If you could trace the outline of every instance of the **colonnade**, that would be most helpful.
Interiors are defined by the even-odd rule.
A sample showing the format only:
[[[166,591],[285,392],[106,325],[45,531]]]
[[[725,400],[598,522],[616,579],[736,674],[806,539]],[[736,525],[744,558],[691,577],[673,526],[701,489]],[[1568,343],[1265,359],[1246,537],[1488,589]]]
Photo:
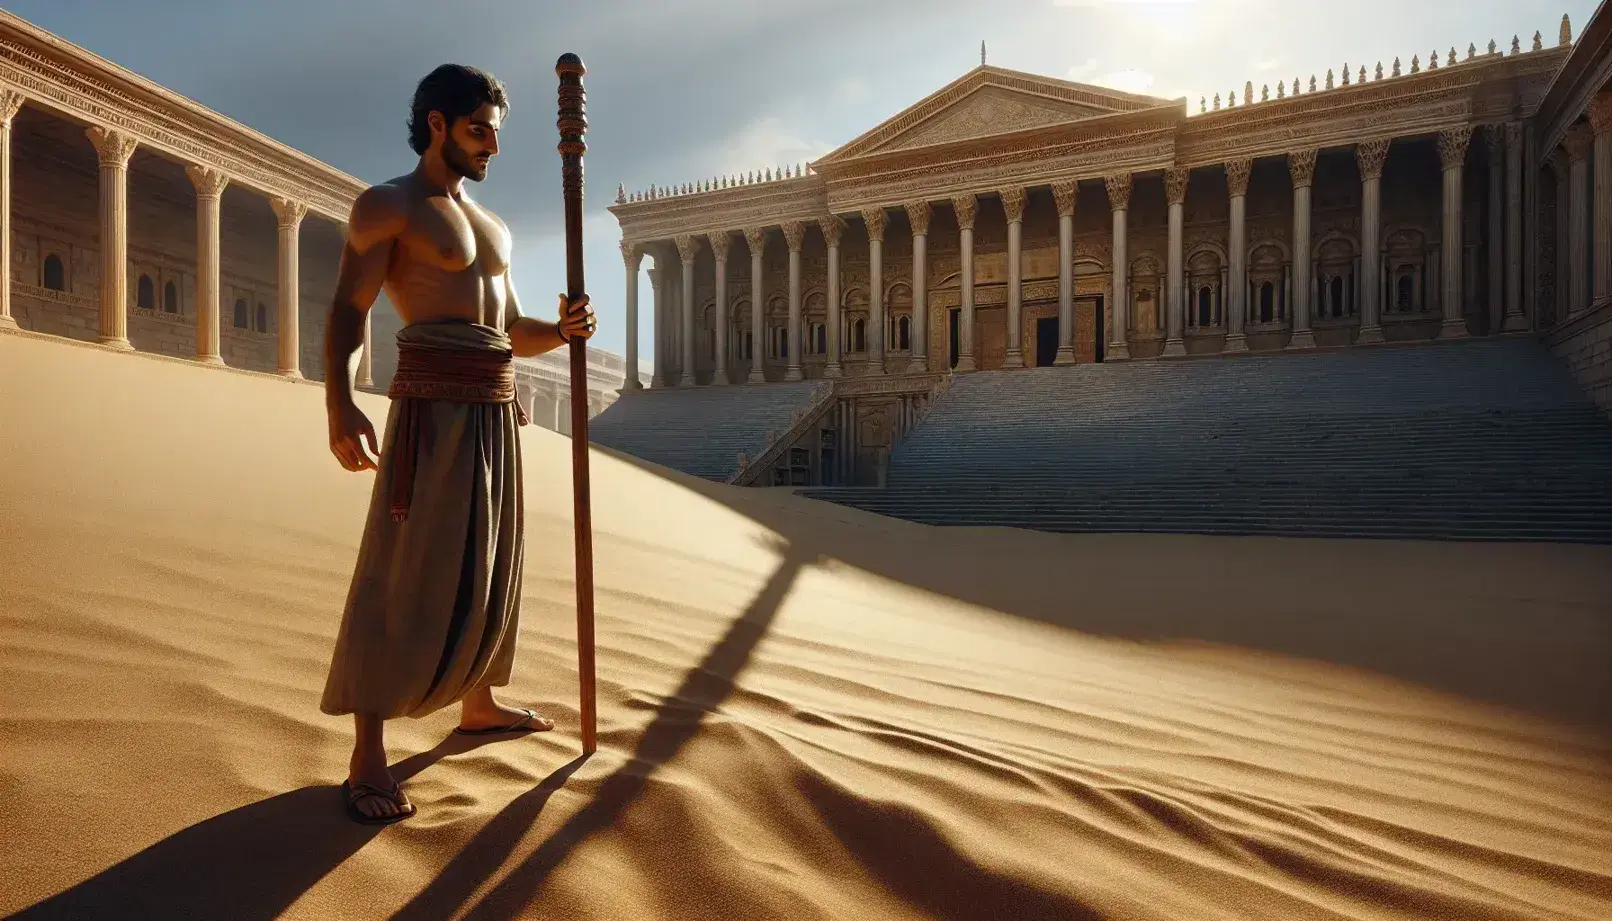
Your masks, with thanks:
[[[97,153],[99,170],[99,343],[116,349],[133,351],[128,335],[128,165],[139,144],[130,133],[97,124],[86,129],[86,137]],[[221,199],[230,177],[216,169],[198,164],[186,164],[185,172],[196,192],[196,361],[210,365],[224,365],[220,345]],[[276,374],[300,380],[299,283],[298,245],[301,224],[308,211],[307,203],[275,196],[268,201],[277,218],[278,344]],[[0,326],[17,326],[11,311],[11,132],[14,119],[25,99],[17,91],[0,87]],[[366,315],[357,384],[372,386],[370,323]]]
[[[1523,124],[1487,124],[1489,218],[1486,310],[1492,332],[1528,329],[1523,303]],[[734,235],[742,235],[751,257],[751,383],[763,380],[763,254],[772,225],[675,237],[681,264],[681,375],[671,381],[662,350],[656,349],[656,386],[694,384],[693,269],[702,243],[713,251],[717,275],[714,383],[729,382],[727,258]],[[1022,367],[1022,227],[1027,187],[1017,185],[940,200],[952,208],[959,234],[959,322],[956,371],[976,370],[974,234],[980,196],[994,194],[1001,201],[1007,225],[1006,368]],[[1435,141],[1442,171],[1439,249],[1428,262],[1437,268],[1436,339],[1468,336],[1463,245],[1464,170],[1474,127],[1462,124],[1438,132]],[[1381,180],[1393,138],[1379,137],[1352,147],[1361,182],[1358,272],[1352,296],[1359,301],[1358,345],[1384,342],[1382,316],[1393,289],[1385,272]],[[843,374],[840,334],[840,246],[847,220],[861,219],[869,240],[870,293],[867,352],[872,368],[884,368],[883,242],[888,208],[870,206],[853,215],[826,215],[816,221],[827,255],[827,344],[823,373],[829,379]],[[1291,335],[1286,349],[1303,350],[1316,346],[1313,319],[1319,304],[1329,302],[1312,273],[1312,191],[1320,148],[1310,147],[1284,152],[1293,201],[1288,316]],[[1255,158],[1243,157],[1221,163],[1230,197],[1223,298],[1224,352],[1247,351],[1249,320],[1256,316],[1249,276],[1247,196]],[[1577,211],[1562,222],[1569,227],[1566,250],[1575,284],[1589,284],[1588,156],[1612,160],[1612,107],[1600,103],[1599,130],[1580,125],[1565,143],[1565,196]],[[1185,355],[1185,329],[1192,298],[1185,278],[1183,232],[1186,193],[1192,177],[1206,168],[1169,167],[1162,175],[1168,217],[1163,356]],[[1130,197],[1138,174],[1123,172],[1101,177],[1108,199],[1112,237],[1111,279],[1106,290],[1113,305],[1105,359],[1127,359],[1134,293],[1128,249]],[[1074,362],[1072,256],[1077,180],[1067,177],[1048,184],[1058,213],[1058,364]],[[900,204],[912,229],[913,327],[910,372],[929,371],[926,295],[929,226],[936,201],[921,199]],[[775,224],[789,252],[786,380],[800,380],[802,334],[800,256],[809,222],[794,220]],[[1571,292],[1570,302],[1583,308],[1612,295],[1612,246],[1596,251],[1595,289]],[[622,243],[627,260],[628,328],[636,332],[638,267],[645,245]],[[1596,227],[1612,225],[1612,206],[1600,186],[1612,187],[1612,162],[1602,169],[1597,161]],[[636,335],[629,334],[628,362],[636,360]],[[667,310],[657,290],[657,318]]]

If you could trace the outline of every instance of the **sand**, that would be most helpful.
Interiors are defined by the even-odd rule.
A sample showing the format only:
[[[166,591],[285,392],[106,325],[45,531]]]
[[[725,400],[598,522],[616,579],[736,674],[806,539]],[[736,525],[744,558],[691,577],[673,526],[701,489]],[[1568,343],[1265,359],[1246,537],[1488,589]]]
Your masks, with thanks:
[[[455,709],[388,725],[389,750],[420,814],[384,830],[351,824],[339,805],[352,725],[317,708],[372,480],[342,470],[328,451],[319,388],[13,335],[0,336],[0,914],[22,918],[1085,919],[1612,919],[1612,549],[1573,546],[1037,534],[924,528],[766,491],[712,485],[594,450],[600,751],[580,760],[568,439],[534,427],[523,430],[529,506],[527,588],[515,681],[502,696],[557,718],[554,732],[492,742],[454,737]],[[364,396],[361,404],[379,421],[385,400]]]

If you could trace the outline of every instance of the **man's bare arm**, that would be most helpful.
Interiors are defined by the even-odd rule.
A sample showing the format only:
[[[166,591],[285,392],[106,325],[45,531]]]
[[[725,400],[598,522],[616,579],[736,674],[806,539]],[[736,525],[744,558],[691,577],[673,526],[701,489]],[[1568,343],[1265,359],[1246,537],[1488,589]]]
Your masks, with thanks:
[[[506,291],[504,321],[505,332],[509,335],[515,357],[533,357],[561,347],[567,343],[561,337],[559,324],[522,316],[512,280],[512,273],[506,269],[504,281]]]
[[[342,253],[336,290],[326,328],[325,348],[327,406],[342,406],[352,402],[352,381],[356,364],[355,359],[362,342],[364,319],[383,287],[393,244],[406,224],[406,214],[393,188],[372,187],[361,194],[354,204],[349,222],[348,237]]]

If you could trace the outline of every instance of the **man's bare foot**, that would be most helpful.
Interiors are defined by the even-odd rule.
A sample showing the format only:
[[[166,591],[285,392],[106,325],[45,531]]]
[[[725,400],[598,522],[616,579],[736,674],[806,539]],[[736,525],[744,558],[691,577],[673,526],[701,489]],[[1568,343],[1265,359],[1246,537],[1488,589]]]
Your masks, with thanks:
[[[554,723],[529,709],[508,707],[494,700],[490,687],[476,689],[461,700],[461,716],[458,731],[462,733],[489,734],[502,731],[546,731],[554,728]]]

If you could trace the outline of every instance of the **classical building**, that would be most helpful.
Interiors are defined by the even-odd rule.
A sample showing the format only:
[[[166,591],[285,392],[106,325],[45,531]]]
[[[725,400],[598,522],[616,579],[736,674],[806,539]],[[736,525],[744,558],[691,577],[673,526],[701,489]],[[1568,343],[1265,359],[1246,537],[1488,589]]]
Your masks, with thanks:
[[[62,336],[109,348],[189,359],[206,366],[272,374],[294,380],[323,381],[323,328],[335,284],[348,213],[365,183],[0,10],[0,332]],[[535,423],[568,428],[569,382],[561,356],[519,361],[519,389]],[[383,303],[371,312],[357,374],[360,387],[384,390],[395,367],[398,315]],[[590,407],[595,414],[615,399],[628,367],[619,356],[590,349]]]
[[[1612,16],[1603,6],[1575,48],[1566,16],[1556,35],[1369,65],[1354,62],[1324,76],[1239,89],[1191,104],[1059,80],[984,64],[811,164],[616,196],[627,282],[628,364],[636,361],[639,267],[650,256],[655,387],[711,387],[818,379],[890,377],[1078,363],[1342,347],[1513,334],[1539,334],[1577,365],[1585,387],[1612,406],[1605,342],[1612,319],[1612,90],[1607,39]]]

